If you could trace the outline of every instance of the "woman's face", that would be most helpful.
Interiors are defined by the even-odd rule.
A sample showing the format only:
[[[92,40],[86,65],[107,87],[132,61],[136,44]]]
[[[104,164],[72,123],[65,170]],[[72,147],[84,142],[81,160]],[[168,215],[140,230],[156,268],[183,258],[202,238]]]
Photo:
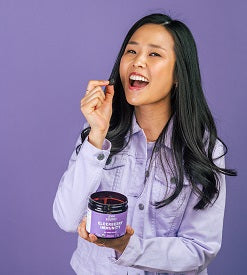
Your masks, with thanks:
[[[173,49],[174,43],[172,36],[163,26],[154,24],[146,24],[141,27],[133,34],[128,43],[120,62],[120,76],[125,93],[127,102],[132,105],[137,106],[159,103],[163,102],[165,103],[170,102],[170,92],[174,82],[173,75],[175,60],[175,54]]]

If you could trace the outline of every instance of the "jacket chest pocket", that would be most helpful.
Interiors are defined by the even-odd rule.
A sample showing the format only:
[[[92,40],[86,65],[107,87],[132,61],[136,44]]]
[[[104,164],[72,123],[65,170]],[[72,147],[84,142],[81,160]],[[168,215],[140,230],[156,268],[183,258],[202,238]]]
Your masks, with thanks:
[[[111,191],[120,192],[121,190],[121,182],[125,165],[125,163],[126,155],[120,154],[116,154],[107,160],[105,167],[103,168],[103,172],[101,182],[98,191]]]
[[[184,179],[183,187],[179,195],[171,202],[167,205],[160,208],[153,210],[155,211],[157,236],[167,236],[171,231],[175,231],[179,224],[179,222],[182,216],[186,206],[190,191],[190,183],[186,177]],[[163,170],[156,168],[154,179],[152,187],[152,202],[159,202],[170,197],[174,192],[176,188],[176,179],[172,173],[168,172],[164,173]]]
[[[130,173],[129,177],[129,181],[127,185],[126,186],[126,192],[128,195],[129,196],[139,198],[142,193],[144,189],[145,183],[145,173],[144,160],[142,159],[135,159],[132,164],[131,167],[132,169],[128,172]]]

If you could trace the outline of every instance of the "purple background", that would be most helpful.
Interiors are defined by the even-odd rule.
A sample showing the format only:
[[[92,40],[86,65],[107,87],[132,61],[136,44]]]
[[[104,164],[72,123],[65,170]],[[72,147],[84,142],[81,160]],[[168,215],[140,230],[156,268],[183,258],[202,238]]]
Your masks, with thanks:
[[[79,105],[89,79],[107,79],[123,39],[127,31],[136,20],[149,13],[163,11],[185,22],[190,28],[196,40],[198,47],[204,90],[218,127],[220,135],[229,147],[227,162],[229,167],[238,169],[239,176],[234,178],[227,177],[228,190],[222,249],[209,268],[210,274],[245,274],[246,236],[246,175],[246,102],[247,98],[244,88],[246,84],[246,1],[209,0],[205,1],[191,0],[150,1],[146,0],[103,1],[27,0],[0,0],[0,89],[1,93],[0,108],[0,162],[1,166],[0,181],[1,186],[0,201],[1,232],[0,237],[0,274],[36,275],[73,274],[70,268],[69,261],[76,244],[77,234],[66,233],[59,229],[52,217],[52,205],[60,178],[65,170],[71,153],[84,121]]]

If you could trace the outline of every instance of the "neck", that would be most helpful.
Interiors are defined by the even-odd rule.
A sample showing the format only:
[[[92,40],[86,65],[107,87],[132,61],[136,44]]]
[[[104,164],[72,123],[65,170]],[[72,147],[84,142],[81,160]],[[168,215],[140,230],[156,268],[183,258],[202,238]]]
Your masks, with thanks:
[[[144,105],[146,106],[136,106],[135,109],[135,114],[137,122],[142,129],[143,129],[147,139],[147,142],[151,142],[157,140],[160,134],[167,123],[171,115],[171,107],[165,108],[159,108],[156,104],[155,108],[149,105]]]

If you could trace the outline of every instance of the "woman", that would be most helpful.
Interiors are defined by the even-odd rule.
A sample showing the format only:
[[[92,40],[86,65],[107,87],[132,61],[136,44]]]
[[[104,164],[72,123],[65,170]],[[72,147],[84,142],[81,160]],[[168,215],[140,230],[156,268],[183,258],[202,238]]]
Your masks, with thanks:
[[[221,245],[225,199],[225,175],[236,175],[236,171],[224,168],[224,156],[228,149],[217,135],[215,124],[203,94],[196,47],[192,34],[184,24],[163,14],[150,14],[135,23],[126,36],[110,77],[116,80],[114,86],[108,81],[89,81],[84,98],[81,101],[81,110],[88,123],[76,144],[76,148],[70,160],[68,168],[61,180],[54,203],[54,218],[63,230],[74,232],[78,229],[78,246],[72,257],[71,264],[76,274],[207,274],[207,266],[216,255]],[[119,239],[109,240],[101,240],[86,231],[86,214],[88,197],[91,193],[103,190],[111,190],[125,194],[128,198],[128,224],[125,235]],[[106,93],[101,89],[106,85]]]

